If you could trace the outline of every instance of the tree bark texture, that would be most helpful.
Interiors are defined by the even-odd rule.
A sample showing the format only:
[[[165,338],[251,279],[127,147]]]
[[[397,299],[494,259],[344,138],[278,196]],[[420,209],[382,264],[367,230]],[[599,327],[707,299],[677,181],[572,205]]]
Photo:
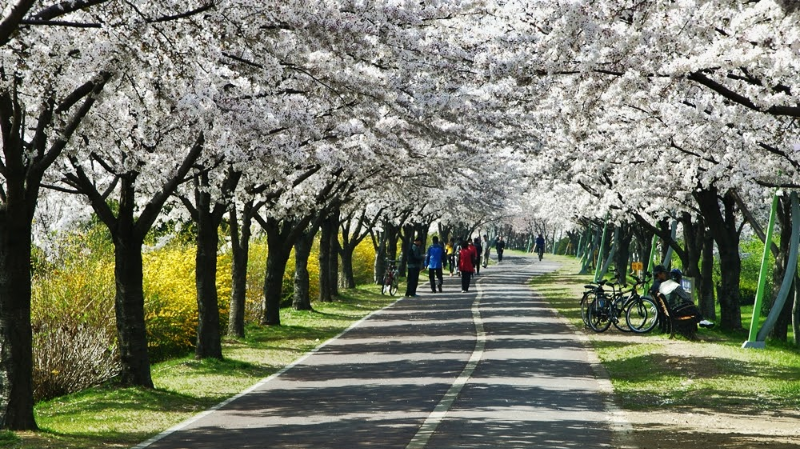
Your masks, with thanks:
[[[742,330],[740,303],[739,281],[741,270],[741,261],[739,253],[739,231],[736,221],[734,198],[732,192],[727,192],[720,198],[716,187],[712,186],[706,189],[699,189],[693,193],[706,223],[711,230],[718,249],[719,254],[721,277],[718,292],[721,314],[719,326],[725,330]]]
[[[10,201],[0,212],[0,368],[0,414],[0,426],[13,430],[34,430],[38,429],[34,416],[33,381],[32,333],[31,324],[31,283],[30,276],[31,224],[27,208],[15,201]]]
[[[316,229],[312,229],[302,234],[295,243],[295,263],[294,286],[293,308],[296,310],[312,310],[310,295],[310,277],[308,269],[308,262],[316,235]]]
[[[261,320],[261,325],[280,325],[280,309],[283,298],[283,278],[294,242],[297,238],[296,226],[307,226],[307,219],[300,223],[290,220],[280,220],[271,217],[264,220],[258,220],[267,233],[268,251],[264,288],[264,314]]]
[[[328,218],[332,231],[329,237],[328,244],[330,245],[329,252],[329,264],[328,273],[330,289],[330,300],[332,301],[339,296],[339,281],[340,277],[339,262],[339,254],[341,251],[341,246],[339,240],[339,210],[335,209]]]
[[[245,338],[245,319],[247,284],[247,271],[249,252],[249,245],[251,233],[251,216],[252,202],[246,202],[243,212],[241,228],[239,224],[235,206],[231,206],[230,217],[230,226],[232,257],[232,287],[229,311],[228,334],[237,338]]]
[[[211,198],[210,194],[197,186],[195,193],[197,215],[196,256],[196,291],[198,311],[198,322],[195,355],[196,359],[213,358],[222,359],[221,331],[220,327],[218,293],[216,284],[217,268],[217,254],[219,241],[218,228],[220,222],[212,211]]]
[[[333,299],[330,271],[331,265],[330,259],[334,257],[331,251],[332,247],[330,243],[331,235],[335,233],[334,228],[332,228],[330,220],[325,219],[321,224],[320,229],[319,260],[319,302],[331,302]]]
[[[623,285],[627,284],[627,278],[630,255],[630,248],[633,235],[630,223],[623,223],[618,226],[618,232],[615,236],[619,239],[614,257],[617,271],[617,282]]]
[[[700,266],[701,273],[703,281],[699,287],[699,307],[704,318],[710,320],[716,320],[716,301],[714,291],[713,275],[714,255],[713,251],[714,245],[713,237],[710,232],[704,232],[702,255],[702,262]]]

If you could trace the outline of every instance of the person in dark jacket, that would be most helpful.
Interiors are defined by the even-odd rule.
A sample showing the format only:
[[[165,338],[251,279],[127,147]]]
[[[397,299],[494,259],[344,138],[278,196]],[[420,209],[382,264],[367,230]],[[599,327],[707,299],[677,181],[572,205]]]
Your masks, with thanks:
[[[407,287],[405,297],[412,297],[417,296],[416,291],[419,279],[419,274],[425,260],[425,256],[420,237],[416,237],[408,252],[407,271]]]

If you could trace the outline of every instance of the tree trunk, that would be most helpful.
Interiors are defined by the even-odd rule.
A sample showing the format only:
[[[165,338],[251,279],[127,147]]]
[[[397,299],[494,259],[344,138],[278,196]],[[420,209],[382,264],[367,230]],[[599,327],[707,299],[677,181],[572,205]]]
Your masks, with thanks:
[[[122,369],[120,378],[122,386],[139,386],[152,389],[154,386],[151,378],[144,313],[142,250],[142,238],[125,231],[120,231],[113,234],[115,249],[115,276],[116,288],[115,307],[119,346]]]
[[[282,298],[283,278],[291,251],[292,244],[289,234],[294,223],[285,221],[281,222],[274,218],[268,218],[262,225],[267,233],[268,251],[264,289],[264,314],[261,321],[261,325],[280,325],[280,309]]]
[[[11,194],[6,207],[0,210],[0,365],[0,405],[2,412],[0,419],[0,426],[13,430],[37,430],[33,409],[33,368],[31,314],[31,262],[30,258],[31,244],[31,222],[27,208],[12,199]],[[7,179],[7,186],[11,187],[13,180]]]
[[[722,211],[720,207],[720,198],[715,187],[711,186],[707,189],[697,190],[693,194],[709,228],[713,230],[713,235],[719,252],[721,276],[718,294],[721,312],[720,327],[725,330],[742,330],[741,312],[739,304],[739,280],[741,272],[741,261],[739,253],[739,230],[737,226],[735,212],[735,203],[732,192],[727,192],[722,198]]]
[[[310,295],[310,278],[308,268],[308,262],[316,233],[316,229],[306,231],[295,243],[295,263],[294,286],[293,308],[296,310],[312,310]]]
[[[388,258],[386,248],[387,238],[387,234],[384,230],[376,234],[372,234],[372,242],[376,254],[373,268],[373,280],[376,285],[380,285],[386,268],[385,258],[386,260]]]
[[[332,230],[328,241],[330,246],[329,253],[329,267],[328,271],[330,290],[330,299],[331,301],[339,296],[339,254],[341,251],[341,246],[339,240],[339,235],[338,231],[339,227],[339,210],[335,209],[328,219]]]
[[[713,276],[714,256],[713,252],[714,244],[713,237],[710,232],[704,232],[702,255],[702,262],[700,268],[703,281],[699,286],[699,294],[698,305],[704,318],[711,320],[716,320],[716,313]]]
[[[219,314],[218,294],[216,285],[217,265],[217,255],[219,239],[218,234],[218,223],[211,211],[211,195],[197,187],[196,194],[197,226],[196,247],[196,290],[198,310],[198,322],[195,359],[213,358],[222,359],[221,333]]]
[[[356,287],[356,285],[353,267],[353,254],[355,247],[343,247],[341,253],[341,258],[342,274],[344,282],[344,288],[352,289]]]
[[[616,247],[616,251],[614,255],[617,272],[617,282],[621,284],[627,284],[627,276],[630,257],[630,248],[633,235],[630,223],[623,223],[618,226],[618,231],[617,235],[618,239]]]
[[[331,302],[333,297],[331,281],[332,277],[329,272],[331,269],[331,263],[330,259],[334,257],[332,253],[332,246],[330,242],[331,236],[335,232],[331,225],[331,221],[327,219],[321,223],[320,230],[319,259],[319,302]]]
[[[232,256],[232,287],[229,311],[228,334],[237,338],[245,338],[245,327],[244,323],[246,304],[247,282],[247,271],[249,252],[249,243],[251,232],[251,216],[252,201],[245,203],[240,230],[235,205],[230,210],[230,225]]]

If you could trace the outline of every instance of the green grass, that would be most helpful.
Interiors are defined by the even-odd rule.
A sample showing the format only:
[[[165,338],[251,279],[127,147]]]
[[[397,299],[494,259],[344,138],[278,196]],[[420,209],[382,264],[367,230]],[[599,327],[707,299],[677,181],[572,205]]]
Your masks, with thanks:
[[[745,350],[740,347],[747,336],[744,332],[701,331],[702,341],[671,340],[665,335],[656,333],[639,336],[624,334],[612,329],[600,335],[585,329],[580,316],[579,302],[584,283],[591,281],[591,276],[575,275],[580,269],[577,259],[570,257],[557,257],[563,265],[559,271],[534,278],[532,284],[573,326],[586,333],[611,379],[617,402],[623,409],[644,410],[668,407],[742,413],[781,409],[800,409],[800,349],[781,342],[768,341],[766,350]],[[744,327],[749,326],[752,308],[743,308]]]
[[[223,348],[224,360],[195,360],[190,356],[153,365],[151,372],[156,389],[120,388],[110,384],[38,404],[35,409],[39,432],[0,433],[0,448],[79,448],[130,447],[234,395],[274,373],[325,341],[337,335],[360,318],[395,301],[398,297],[380,296],[378,286],[365,286],[359,290],[343,290],[342,299],[332,303],[313,303],[314,311],[298,311],[287,309],[281,311],[281,326],[265,327],[252,325],[247,327],[245,340],[226,339]]]

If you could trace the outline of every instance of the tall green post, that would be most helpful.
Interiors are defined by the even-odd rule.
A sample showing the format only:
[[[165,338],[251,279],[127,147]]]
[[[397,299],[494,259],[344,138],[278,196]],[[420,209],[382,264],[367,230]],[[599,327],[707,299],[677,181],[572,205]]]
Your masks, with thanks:
[[[594,281],[597,282],[600,280],[598,278],[600,274],[603,258],[603,251],[605,243],[608,220],[606,219],[603,230],[600,246],[598,252],[598,256],[596,265],[596,269],[594,277]]]
[[[645,268],[646,272],[652,274],[653,268],[653,260],[655,255],[656,249],[656,245],[658,238],[658,236],[654,234],[651,243],[651,248],[648,260],[648,263]],[[643,287],[645,292],[649,291],[651,283],[647,282]]]
[[[765,341],[756,341],[759,325],[759,319],[766,285],[767,269],[770,249],[772,242],[773,231],[779,199],[779,195],[776,193],[773,198],[771,210],[765,237],[764,247],[758,281],[755,300],[749,333],[748,340],[742,344],[742,348],[752,348],[761,349],[765,348]]]

